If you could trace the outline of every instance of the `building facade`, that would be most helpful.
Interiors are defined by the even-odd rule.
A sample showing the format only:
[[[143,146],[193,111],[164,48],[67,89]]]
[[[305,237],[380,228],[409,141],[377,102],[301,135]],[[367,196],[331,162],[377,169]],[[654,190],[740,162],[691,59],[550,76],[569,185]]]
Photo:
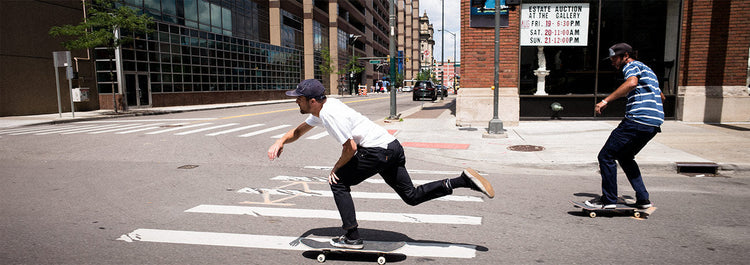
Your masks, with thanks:
[[[389,0],[123,0],[117,2],[154,18],[153,32],[145,34],[120,31],[122,37],[134,39],[117,50],[98,48],[87,51],[72,51],[77,78],[72,82],[72,87],[89,87],[89,101],[75,103],[76,110],[113,109],[115,103],[119,109],[266,100],[285,98],[284,91],[294,88],[301,79],[315,78],[323,81],[332,95],[349,92],[351,85],[370,85],[388,75],[388,67],[360,59],[357,63],[366,69],[359,73],[341,71],[352,58],[386,58],[389,50]],[[0,90],[0,116],[21,115],[57,112],[54,70],[52,66],[52,51],[64,51],[60,40],[51,38],[47,33],[52,26],[80,23],[84,17],[86,0],[67,0],[45,1],[0,1],[1,37],[0,54],[3,64],[16,66],[0,68],[0,77],[5,81]],[[401,72],[405,77],[416,76],[420,66],[418,15],[419,1],[399,0],[397,7],[400,20],[396,31]],[[325,49],[334,71],[324,74],[319,66],[325,61]],[[67,88],[60,91],[64,103],[70,98]],[[63,111],[70,111],[70,104],[61,104]],[[28,10],[33,10],[39,15],[29,16]],[[60,84],[67,83],[62,77]]]
[[[434,61],[434,48],[435,42],[433,38],[434,31],[433,26],[430,22],[428,15],[425,13],[419,17],[419,25],[420,35],[419,39],[420,55],[420,71],[426,71],[431,73]]]
[[[520,119],[549,119],[553,114],[550,105],[556,101],[565,108],[560,114],[564,118],[621,118],[624,114],[624,99],[617,100],[601,117],[594,114],[594,105],[609,94],[624,81],[622,73],[601,59],[608,57],[607,47],[620,42],[627,42],[635,48],[637,58],[651,67],[659,77],[660,86],[667,98],[664,105],[666,118],[686,121],[715,122],[750,121],[750,99],[748,92],[748,55],[750,44],[750,30],[743,26],[750,12],[750,2],[717,0],[689,1],[674,0],[652,1],[641,0],[635,1],[614,0],[550,1],[523,0],[519,5],[511,6],[502,15],[507,24],[500,28],[499,110],[501,119],[507,127],[517,124]],[[464,60],[461,88],[457,102],[457,119],[459,124],[486,125],[492,117],[494,46],[494,28],[473,26],[472,3],[477,1],[462,0],[462,37],[461,54]]]

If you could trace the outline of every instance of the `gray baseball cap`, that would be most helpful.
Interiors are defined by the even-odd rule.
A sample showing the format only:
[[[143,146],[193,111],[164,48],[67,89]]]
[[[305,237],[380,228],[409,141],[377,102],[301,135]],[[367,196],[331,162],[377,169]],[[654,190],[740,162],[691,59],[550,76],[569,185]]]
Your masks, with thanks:
[[[632,58],[633,53],[633,49],[632,48],[629,44],[625,43],[619,43],[612,45],[609,49],[608,48],[609,56],[605,58],[602,59],[604,60],[609,59],[614,56],[622,55],[626,53],[630,54]]]

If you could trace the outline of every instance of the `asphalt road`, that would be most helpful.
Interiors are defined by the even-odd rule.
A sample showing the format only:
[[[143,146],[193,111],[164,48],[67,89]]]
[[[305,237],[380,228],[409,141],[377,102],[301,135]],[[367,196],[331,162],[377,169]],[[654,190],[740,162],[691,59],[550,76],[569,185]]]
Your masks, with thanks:
[[[339,146],[318,127],[297,142],[287,145],[281,158],[270,162],[265,153],[276,137],[305,120],[294,103],[40,126],[0,131],[0,264],[317,264],[316,253],[296,244],[299,236],[323,239],[342,234],[340,219],[323,179],[341,151]],[[408,242],[401,255],[388,256],[390,264],[473,264],[588,263],[743,264],[750,260],[750,235],[747,206],[750,201],[749,176],[715,177],[688,177],[680,175],[649,175],[645,180],[657,210],[646,220],[622,216],[604,216],[591,219],[567,201],[588,199],[599,192],[599,175],[595,172],[551,172],[543,174],[513,170],[483,172],[493,183],[498,196],[490,201],[469,190],[456,190],[453,196],[412,207],[402,202],[378,176],[353,188],[362,234],[367,240]],[[456,176],[463,165],[444,164],[438,157],[424,156],[425,151],[407,147],[407,166],[416,183]],[[375,95],[364,98],[350,98],[343,101],[374,120],[388,116],[388,97]],[[333,255],[327,264],[374,264],[373,255]],[[407,97],[399,97],[399,111],[420,105]],[[625,177],[620,180],[621,194],[633,194]]]

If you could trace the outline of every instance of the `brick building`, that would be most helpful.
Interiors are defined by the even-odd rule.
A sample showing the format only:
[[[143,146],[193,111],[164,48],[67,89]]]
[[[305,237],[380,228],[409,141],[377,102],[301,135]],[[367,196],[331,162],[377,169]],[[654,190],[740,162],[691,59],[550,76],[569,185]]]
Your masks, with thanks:
[[[500,30],[499,109],[500,118],[506,126],[514,126],[522,119],[549,119],[553,113],[549,105],[555,102],[563,104],[562,118],[586,119],[601,118],[594,115],[594,105],[614,90],[623,80],[622,73],[601,59],[607,57],[607,48],[615,43],[626,42],[632,45],[639,60],[650,66],[659,77],[660,86],[667,98],[664,105],[666,118],[695,122],[750,122],[750,97],[748,91],[748,56],[750,45],[750,31],[747,26],[750,15],[750,1],[703,0],[691,1],[672,0],[656,1],[593,0],[575,1],[543,1],[525,0],[519,5],[511,6],[503,16],[504,26]],[[472,5],[487,4],[483,1],[462,0],[461,22],[462,83],[457,102],[457,124],[464,125],[486,126],[493,114],[494,28],[474,25],[478,21],[476,13],[472,14]],[[614,120],[624,115],[624,99],[619,99],[601,116]]]

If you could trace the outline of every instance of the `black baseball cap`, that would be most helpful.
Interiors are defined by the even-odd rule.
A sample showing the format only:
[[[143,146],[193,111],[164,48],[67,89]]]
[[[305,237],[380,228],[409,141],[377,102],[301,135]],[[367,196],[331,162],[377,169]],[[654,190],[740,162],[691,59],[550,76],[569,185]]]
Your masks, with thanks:
[[[300,82],[295,90],[287,91],[285,94],[288,96],[296,97],[299,96],[304,96],[309,99],[313,98],[318,99],[325,96],[325,89],[323,85],[318,80],[314,79],[307,79]]]
[[[608,57],[603,58],[603,60],[609,59],[614,56],[622,55],[626,53],[630,54],[632,57],[633,53],[633,49],[629,44],[625,43],[618,43],[613,45],[608,49],[609,55]]]

